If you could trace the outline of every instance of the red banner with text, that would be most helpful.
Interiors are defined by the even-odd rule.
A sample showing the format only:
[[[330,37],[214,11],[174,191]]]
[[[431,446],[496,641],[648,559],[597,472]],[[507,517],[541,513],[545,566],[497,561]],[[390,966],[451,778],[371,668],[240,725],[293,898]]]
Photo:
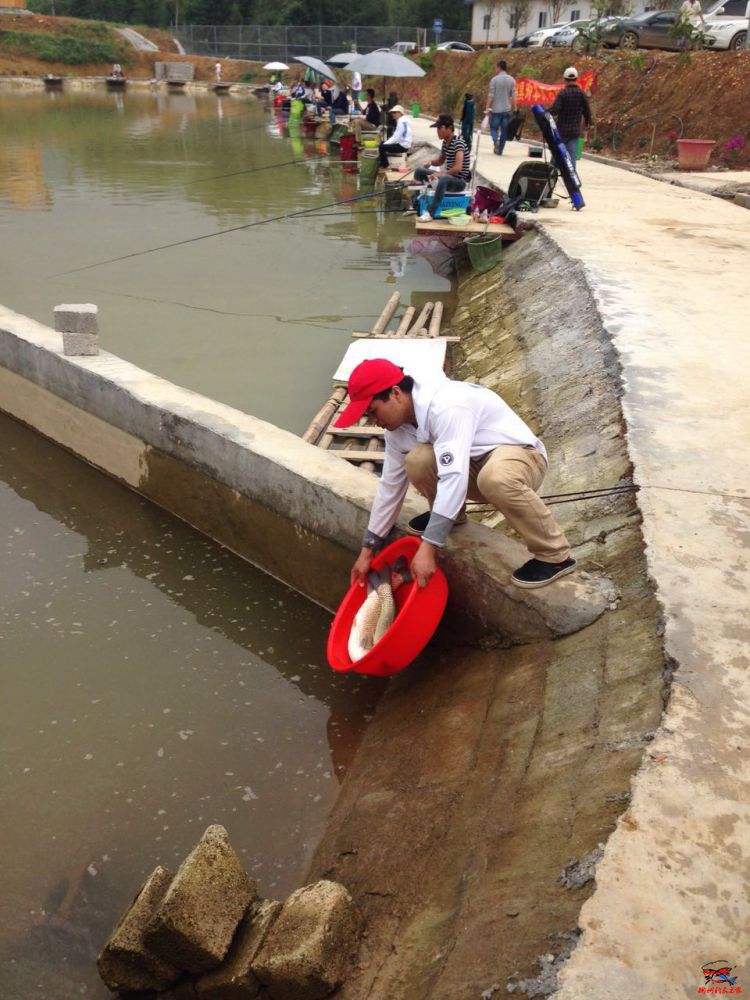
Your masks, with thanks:
[[[516,83],[516,100],[518,105],[528,105],[539,104],[547,106],[553,102],[558,93],[566,84],[549,84],[527,78],[517,78]],[[594,69],[582,73],[578,78],[577,83],[589,97],[596,93],[598,86],[598,71]]]

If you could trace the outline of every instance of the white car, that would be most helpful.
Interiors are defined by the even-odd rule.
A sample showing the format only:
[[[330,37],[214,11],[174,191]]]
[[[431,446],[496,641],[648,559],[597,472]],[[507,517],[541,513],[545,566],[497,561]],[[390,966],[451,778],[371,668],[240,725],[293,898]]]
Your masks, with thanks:
[[[704,29],[705,38],[704,47],[714,49],[728,49],[736,51],[745,48],[748,32],[749,18],[741,18],[736,20],[707,22]]]
[[[474,52],[476,51],[472,46],[464,42],[452,41],[446,41],[437,46],[438,51]]]
[[[705,21],[704,32],[706,36],[705,43],[706,48],[738,50],[745,47],[750,19],[750,4],[745,0],[721,0],[707,10],[704,15]]]
[[[560,21],[549,27],[538,29],[529,35],[528,47],[552,47],[552,37],[555,33],[568,26],[572,22],[566,21]]]

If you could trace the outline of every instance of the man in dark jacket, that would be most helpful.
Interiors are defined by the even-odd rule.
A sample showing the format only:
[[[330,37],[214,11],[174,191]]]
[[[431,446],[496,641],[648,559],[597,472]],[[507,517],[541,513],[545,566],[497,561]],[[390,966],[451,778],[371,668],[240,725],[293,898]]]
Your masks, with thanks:
[[[354,119],[353,124],[357,143],[361,143],[362,132],[378,133],[381,123],[381,112],[379,107],[375,100],[375,91],[368,87],[367,94],[367,103],[365,108],[363,114]]]
[[[578,144],[581,133],[581,119],[585,121],[587,129],[592,125],[592,118],[588,98],[578,85],[578,71],[573,67],[568,67],[564,72],[565,86],[557,95],[550,111],[556,121],[558,130],[574,165],[577,157]]]

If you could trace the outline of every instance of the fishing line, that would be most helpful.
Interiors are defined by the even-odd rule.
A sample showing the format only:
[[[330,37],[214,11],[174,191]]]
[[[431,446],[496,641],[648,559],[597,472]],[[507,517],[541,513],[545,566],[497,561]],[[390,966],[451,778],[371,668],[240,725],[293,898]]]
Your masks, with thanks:
[[[623,486],[606,487],[593,490],[582,490],[565,493],[545,495],[539,497],[550,505],[575,502],[617,496],[628,493],[638,492],[641,487],[637,485],[621,485]],[[467,506],[471,506],[472,513],[487,513],[494,512],[498,509],[491,505],[484,504],[480,501],[467,501]]]
[[[163,250],[198,242],[215,237],[249,229],[257,226],[318,212],[322,209],[330,208],[384,195],[385,191],[374,191],[348,199],[333,202],[327,205],[318,206],[285,214],[222,230],[140,251],[135,252],[55,274],[51,276],[49,280],[73,274],[78,273],[116,262],[139,257]]]
[[[326,153],[308,157],[304,159],[299,159],[266,165],[225,174],[202,178],[198,178],[187,182],[187,184],[203,183],[215,180],[229,178],[246,174],[284,167],[289,165],[304,164],[311,162],[318,162],[323,159],[331,159],[335,162],[344,162],[342,161],[337,161]]]

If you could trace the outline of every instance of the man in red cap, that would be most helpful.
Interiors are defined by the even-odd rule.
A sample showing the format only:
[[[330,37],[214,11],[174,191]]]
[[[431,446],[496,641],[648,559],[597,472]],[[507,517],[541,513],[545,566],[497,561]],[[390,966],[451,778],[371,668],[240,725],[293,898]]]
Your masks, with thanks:
[[[573,571],[576,565],[562,530],[537,494],[547,468],[545,447],[515,412],[497,394],[482,386],[447,379],[442,373],[419,381],[385,358],[364,361],[354,369],[348,381],[349,404],[334,424],[338,427],[352,426],[365,416],[385,430],[385,455],[382,473],[361,550],[350,576],[364,585],[373,556],[383,546],[399,512],[410,482],[429,501],[431,510],[409,521],[409,531],[423,539],[411,565],[412,573],[419,585],[425,587],[436,568],[436,550],[442,546],[454,524],[464,522],[466,497],[494,505],[525,542],[533,557],[511,575],[512,583],[526,589],[539,588]]]

